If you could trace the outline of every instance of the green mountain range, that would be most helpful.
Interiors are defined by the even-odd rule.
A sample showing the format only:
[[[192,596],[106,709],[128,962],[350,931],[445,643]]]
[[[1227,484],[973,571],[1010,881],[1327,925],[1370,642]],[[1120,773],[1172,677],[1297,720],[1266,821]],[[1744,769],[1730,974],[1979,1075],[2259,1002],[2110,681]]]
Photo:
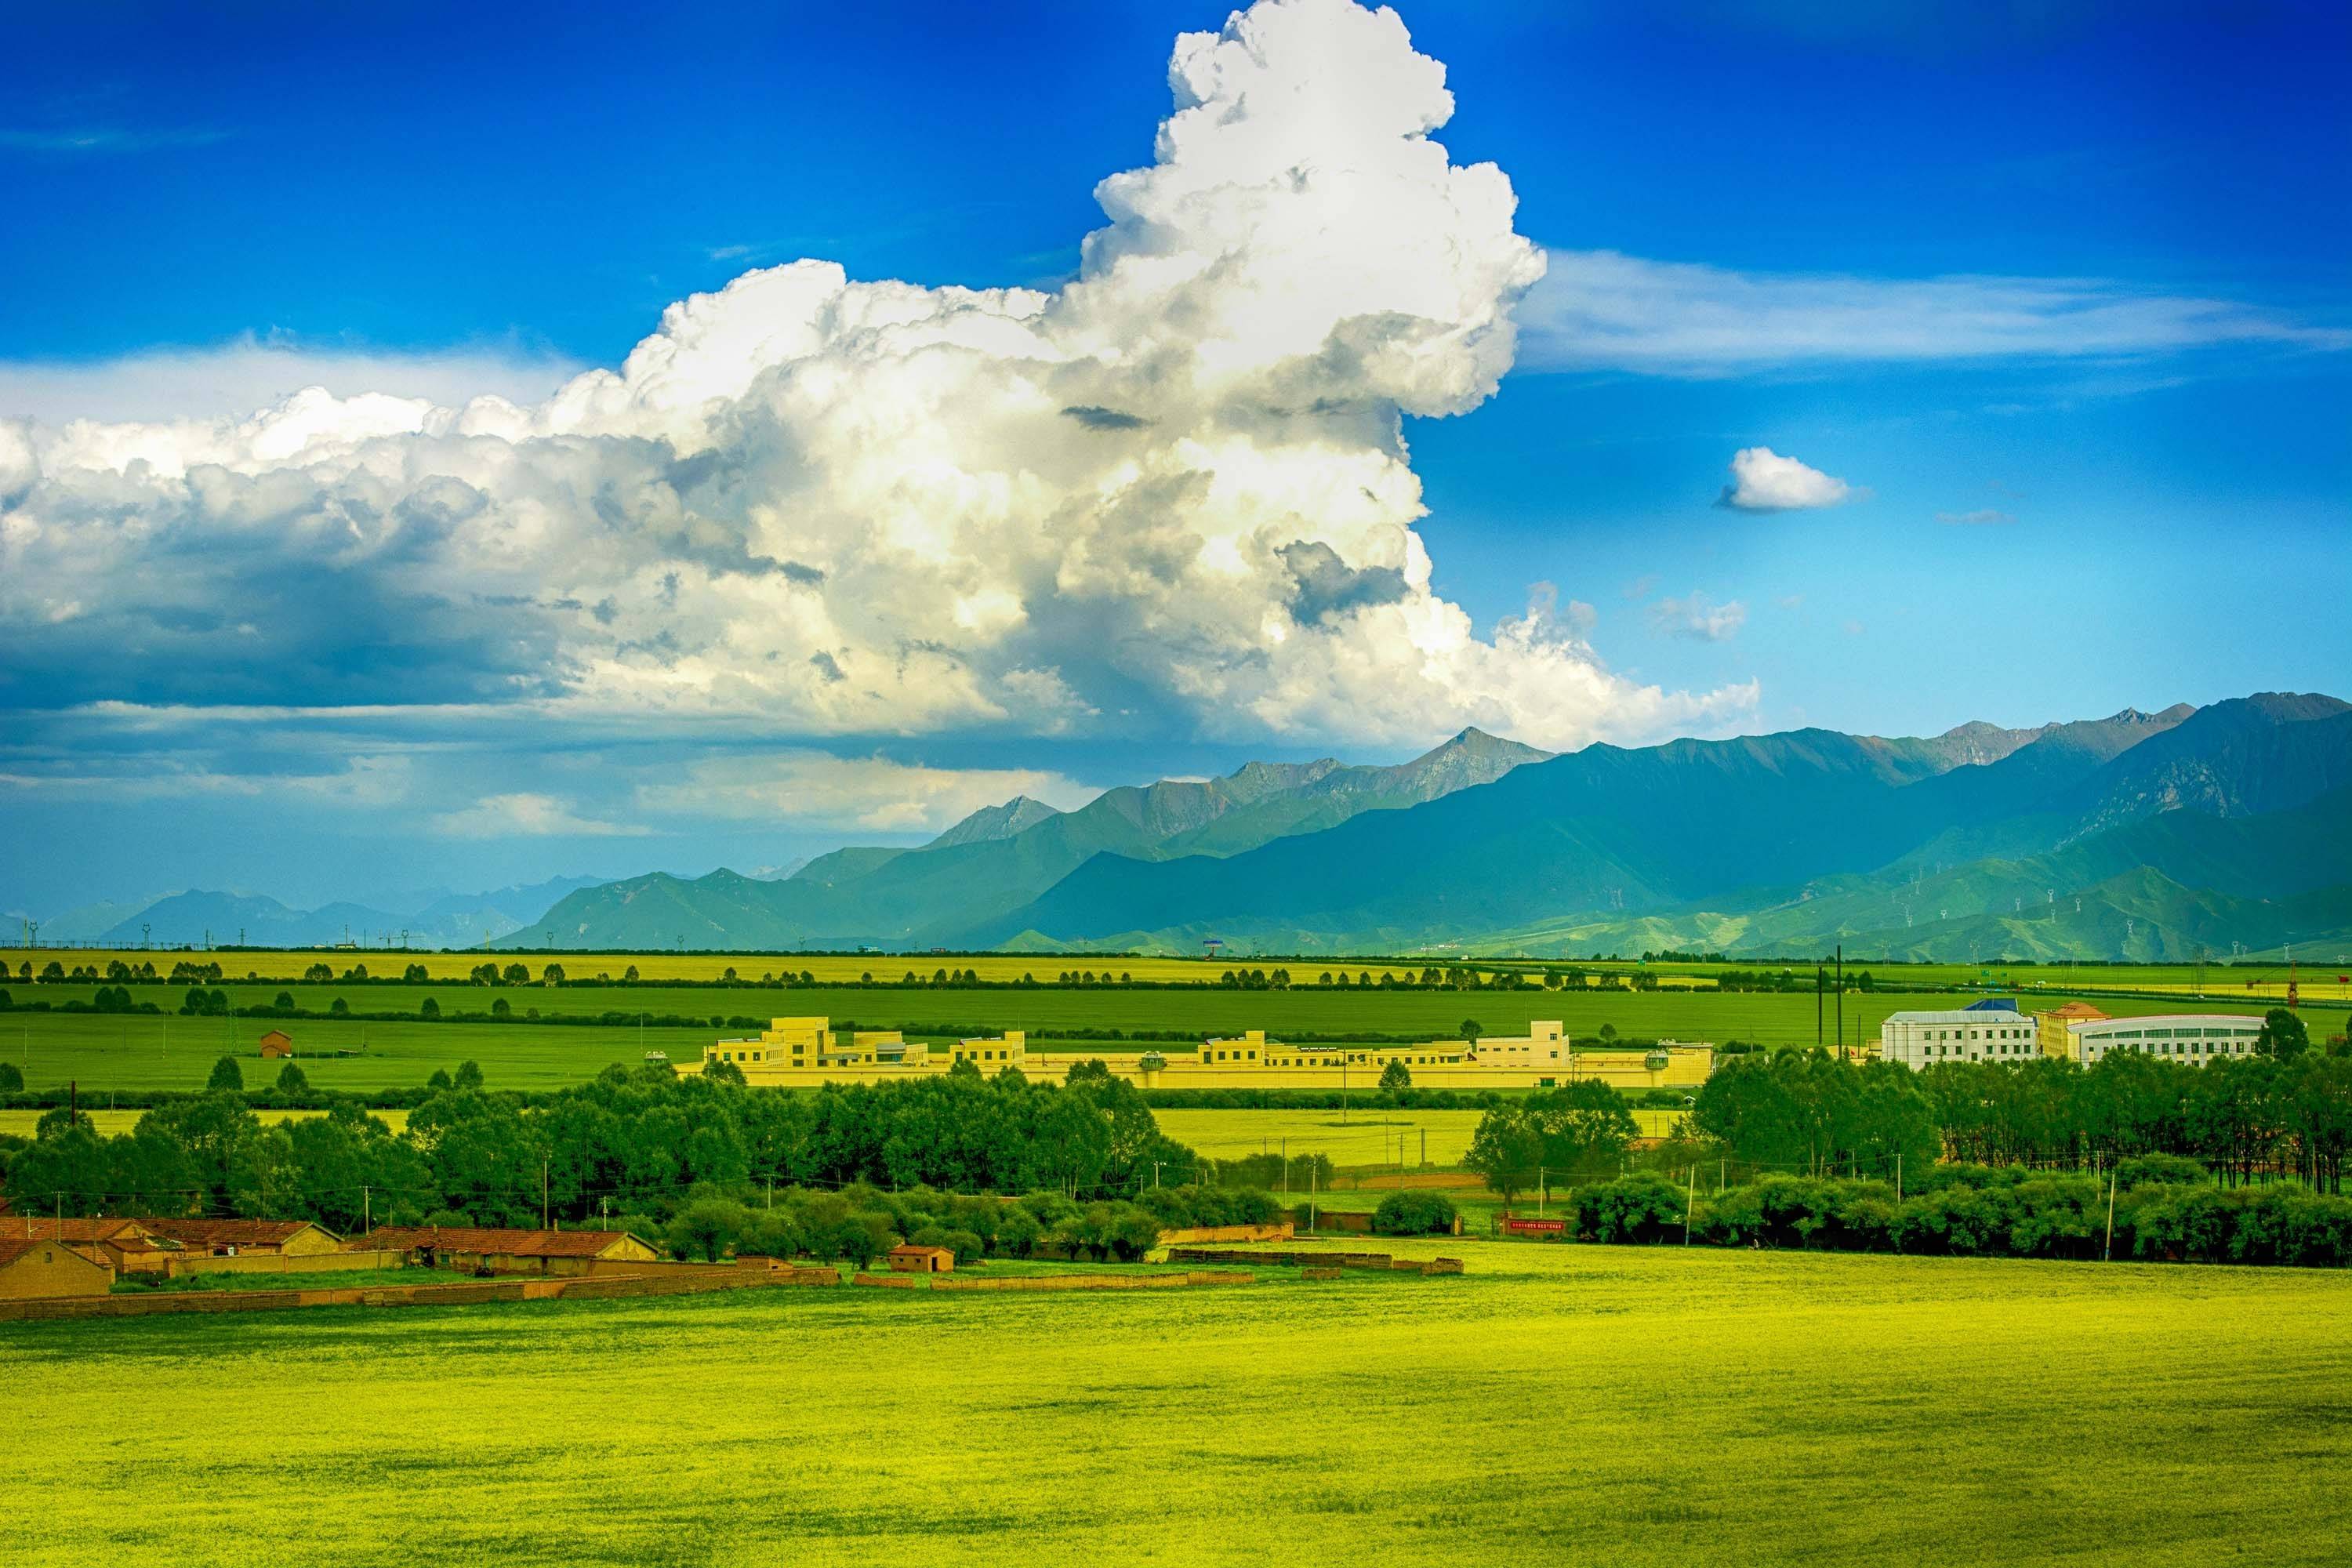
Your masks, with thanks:
[[[1224,778],[1116,789],[1069,813],[1022,798],[980,812],[917,849],[844,848],[775,883],[720,872],[691,881],[658,875],[579,891],[499,945],[1199,952],[1212,939],[1235,953],[1454,952],[1565,956],[1673,947],[1768,957],[1847,949],[1916,959],[2176,957],[2352,937],[2352,707],[2327,696],[2263,695],[2016,731],[1973,723],[1929,739],[1886,739],[1816,730],[1630,749],[1599,744],[1556,757],[1472,731],[1397,767],[1253,763]]]
[[[1241,853],[1283,836],[1317,833],[1367,813],[1391,814],[1490,782],[1552,754],[1470,729],[1413,761],[1391,766],[1347,765],[1331,759],[1296,764],[1253,763],[1223,778],[1113,788],[1077,810],[1064,813],[1024,797],[975,813],[927,845],[908,849],[851,847],[820,857],[781,882],[760,882],[726,870],[691,880],[656,873],[573,893],[497,946],[518,947],[827,949],[955,945],[972,926],[1020,909],[1098,855],[1135,863]]]

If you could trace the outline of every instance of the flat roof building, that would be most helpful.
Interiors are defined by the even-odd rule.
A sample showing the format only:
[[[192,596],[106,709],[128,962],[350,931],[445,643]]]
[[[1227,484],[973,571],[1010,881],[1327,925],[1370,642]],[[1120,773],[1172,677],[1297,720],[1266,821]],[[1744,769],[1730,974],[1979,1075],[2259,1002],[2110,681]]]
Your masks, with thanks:
[[[2223,1058],[2244,1058],[2253,1054],[2263,1021],[2248,1015],[2177,1014],[2110,1018],[2077,1019],[2063,1022],[2061,1048],[2051,1053],[2088,1067],[2114,1052],[2128,1051],[2200,1067]]]
[[[1951,1061],[2022,1061],[2042,1054],[2033,1021],[2013,1008],[1990,1008],[1980,1005],[1958,1009],[1900,1012],[1889,1016],[1880,1026],[1880,1059],[1896,1062],[1916,1070]]]

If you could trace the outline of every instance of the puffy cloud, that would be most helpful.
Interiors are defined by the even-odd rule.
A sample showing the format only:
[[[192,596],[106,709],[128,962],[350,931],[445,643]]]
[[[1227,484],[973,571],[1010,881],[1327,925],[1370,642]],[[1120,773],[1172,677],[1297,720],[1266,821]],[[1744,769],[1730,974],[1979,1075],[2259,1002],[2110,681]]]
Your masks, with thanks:
[[[439,816],[434,822],[437,831],[448,837],[488,839],[515,837],[609,837],[643,835],[648,830],[639,825],[614,823],[579,816],[569,804],[545,793],[523,792],[486,796],[470,807]]]
[[[640,785],[636,804],[645,811],[666,816],[772,822],[788,820],[805,826],[882,833],[938,831],[979,809],[1021,795],[1067,809],[1082,805],[1096,793],[1054,772],[1024,769],[947,769],[899,763],[885,756],[839,757],[814,751],[756,756],[719,756],[698,762],[677,781]]]
[[[1649,608],[1652,628],[1661,634],[1691,640],[1719,642],[1730,640],[1745,623],[1747,613],[1745,603],[1736,600],[1719,605],[1714,604],[1705,594],[1695,591],[1686,597],[1664,597]]]
[[[344,397],[373,393],[437,403],[461,403],[486,394],[529,404],[543,399],[581,372],[580,364],[519,342],[499,342],[425,353],[345,348],[282,337],[248,337],[203,348],[163,348],[93,362],[0,361],[0,419],[23,418],[55,426],[78,419],[101,423],[235,420],[313,386]]]
[[[0,448],[0,691],[47,703],[439,706],[523,711],[565,723],[749,724],[784,737],[1118,733],[1413,742],[1474,722],[1555,747],[1725,724],[1754,703],[1752,687],[1675,694],[1617,676],[1547,603],[1484,632],[1433,588],[1402,417],[1463,415],[1491,395],[1515,357],[1514,310],[1545,264],[1515,228],[1512,187],[1493,164],[1455,167],[1432,135],[1453,112],[1441,65],[1415,52],[1398,16],[1340,0],[1270,0],[1176,43],[1153,163],[1105,178],[1077,276],[1055,290],[858,282],[818,259],[759,269],[676,304],[616,369],[587,371],[536,400],[509,388],[458,401],[419,381],[304,389],[251,413],[45,423]]]
[[[1738,510],[1769,511],[1817,509],[1837,505],[1860,494],[1842,480],[1813,468],[1793,458],[1782,456],[1763,446],[1738,450],[1729,466],[1735,481],[1722,489],[1717,504]]]

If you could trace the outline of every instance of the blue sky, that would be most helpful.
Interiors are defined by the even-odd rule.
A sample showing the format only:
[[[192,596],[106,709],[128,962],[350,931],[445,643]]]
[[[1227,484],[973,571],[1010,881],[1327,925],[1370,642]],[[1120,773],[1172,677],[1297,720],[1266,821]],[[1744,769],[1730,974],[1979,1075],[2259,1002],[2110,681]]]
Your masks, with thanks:
[[[1277,550],[1211,582],[1265,577],[1308,637],[1255,649],[1255,601],[1193,625],[1150,588],[1105,586],[1101,556],[1038,558],[1010,585],[950,572],[931,597],[856,602],[856,489],[803,426],[781,443],[828,479],[808,551],[741,486],[717,543],[611,470],[545,478],[632,540],[667,529],[685,588],[651,554],[609,580],[516,553],[551,501],[467,479],[494,504],[356,558],[317,539],[430,508],[437,492],[283,491],[317,452],[184,432],[268,406],[310,383],[457,408],[479,391],[534,404],[577,369],[616,366],[674,300],[806,256],[841,263],[849,279],[1059,290],[1106,220],[1096,182],[1153,163],[1176,35],[1225,25],[1217,5],[687,7],[623,26],[566,8],[85,7],[23,21],[0,71],[0,419],[20,419],[40,478],[11,485],[0,447],[1,654],[0,826],[17,846],[0,905],[35,914],[186,885],[248,887],[298,901],[588,872],[774,864],[841,839],[920,836],[1002,786],[1053,795],[1281,755],[1393,758],[1473,721],[1554,745],[1793,726],[1920,733],[1976,717],[2019,724],[2280,688],[2352,691],[2344,591],[2352,400],[2352,128],[2339,84],[2352,26],[2336,7],[1791,5],[1527,5],[1407,7],[1412,49],[1444,62],[1454,112],[1434,134],[1455,166],[1496,163],[1518,199],[1509,229],[1551,257],[1544,281],[1521,287],[1507,235],[1475,230],[1494,266],[1475,279],[1520,325],[1496,395],[1349,385],[1401,417],[1430,574],[1406,592],[1391,516],[1328,537],[1334,577]],[[788,563],[840,637],[788,650],[804,683],[887,660],[871,626],[954,618],[940,667],[905,658],[869,710],[723,670],[686,712],[661,681],[723,665],[697,630],[780,605],[695,572]],[[1388,609],[1458,605],[1473,629],[1425,690],[1343,677],[1402,634],[1318,596],[1361,590]],[[1734,453],[1759,447],[1844,483],[1837,504],[1766,510],[1721,505]],[[1305,47],[1265,79],[1380,106],[1421,87],[1344,80],[1348,50]],[[1538,584],[1557,600],[1549,664],[1486,651]],[[133,497],[124,455],[164,428],[192,473]],[[1430,297],[1402,268],[1360,279],[1367,300]],[[254,480],[231,500],[200,479],[215,458]],[[593,438],[712,442],[647,423]],[[58,454],[74,418],[119,432]],[[415,448],[403,484],[426,485],[440,457]],[[1165,226],[1114,236],[1114,249],[1160,246]],[[386,433],[339,408],[334,438]]]

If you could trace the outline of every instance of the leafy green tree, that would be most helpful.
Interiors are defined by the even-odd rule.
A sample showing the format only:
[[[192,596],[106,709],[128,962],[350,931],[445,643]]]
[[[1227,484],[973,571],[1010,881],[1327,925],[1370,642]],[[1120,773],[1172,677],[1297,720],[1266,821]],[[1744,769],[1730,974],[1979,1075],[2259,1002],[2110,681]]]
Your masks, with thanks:
[[[438,1019],[441,1016],[440,1006],[435,998],[428,996],[422,1000],[419,1010],[421,1019]]]
[[[2294,1060],[2309,1049],[2310,1042],[2306,1026],[2297,1015],[2283,1007],[2268,1010],[2255,1043],[2255,1053],[2284,1060]]]
[[[482,1089],[485,1084],[485,1074],[477,1062],[469,1059],[461,1062],[456,1070],[451,1086],[458,1091]]]
[[[530,979],[529,972],[526,966],[518,962],[507,965],[500,977],[506,984],[528,984]]]
[[[225,1055],[218,1058],[211,1070],[206,1086],[209,1090],[241,1091],[244,1086],[241,1068],[236,1057]]]
[[[1400,1058],[1391,1058],[1386,1065],[1381,1076],[1378,1086],[1381,1090],[1392,1092],[1409,1089],[1412,1086],[1412,1075],[1406,1064]]]
[[[1465,1167],[1480,1174],[1488,1185],[1502,1195],[1507,1205],[1537,1183],[1544,1154],[1544,1134],[1541,1126],[1528,1116],[1521,1103],[1509,1102],[1489,1109],[1480,1121],[1463,1162]]]
[[[288,1060],[282,1068],[276,1081],[276,1089],[281,1095],[303,1095],[310,1091],[310,1086],[306,1074],[295,1061]]]
[[[704,1198],[681,1209],[667,1229],[665,1239],[671,1251],[680,1257],[716,1262],[751,1229],[751,1215],[741,1205],[720,1198]]]
[[[13,1063],[0,1062],[0,1092],[21,1092],[26,1086],[21,1069]]]
[[[1471,1045],[1475,1046],[1483,1034],[1483,1026],[1475,1018],[1465,1018],[1458,1026],[1458,1031],[1461,1037]]]
[[[543,984],[559,985],[564,983],[566,976],[563,967],[559,963],[551,963],[543,967],[541,977]],[[733,971],[730,969],[727,977],[730,982],[734,977]]]

